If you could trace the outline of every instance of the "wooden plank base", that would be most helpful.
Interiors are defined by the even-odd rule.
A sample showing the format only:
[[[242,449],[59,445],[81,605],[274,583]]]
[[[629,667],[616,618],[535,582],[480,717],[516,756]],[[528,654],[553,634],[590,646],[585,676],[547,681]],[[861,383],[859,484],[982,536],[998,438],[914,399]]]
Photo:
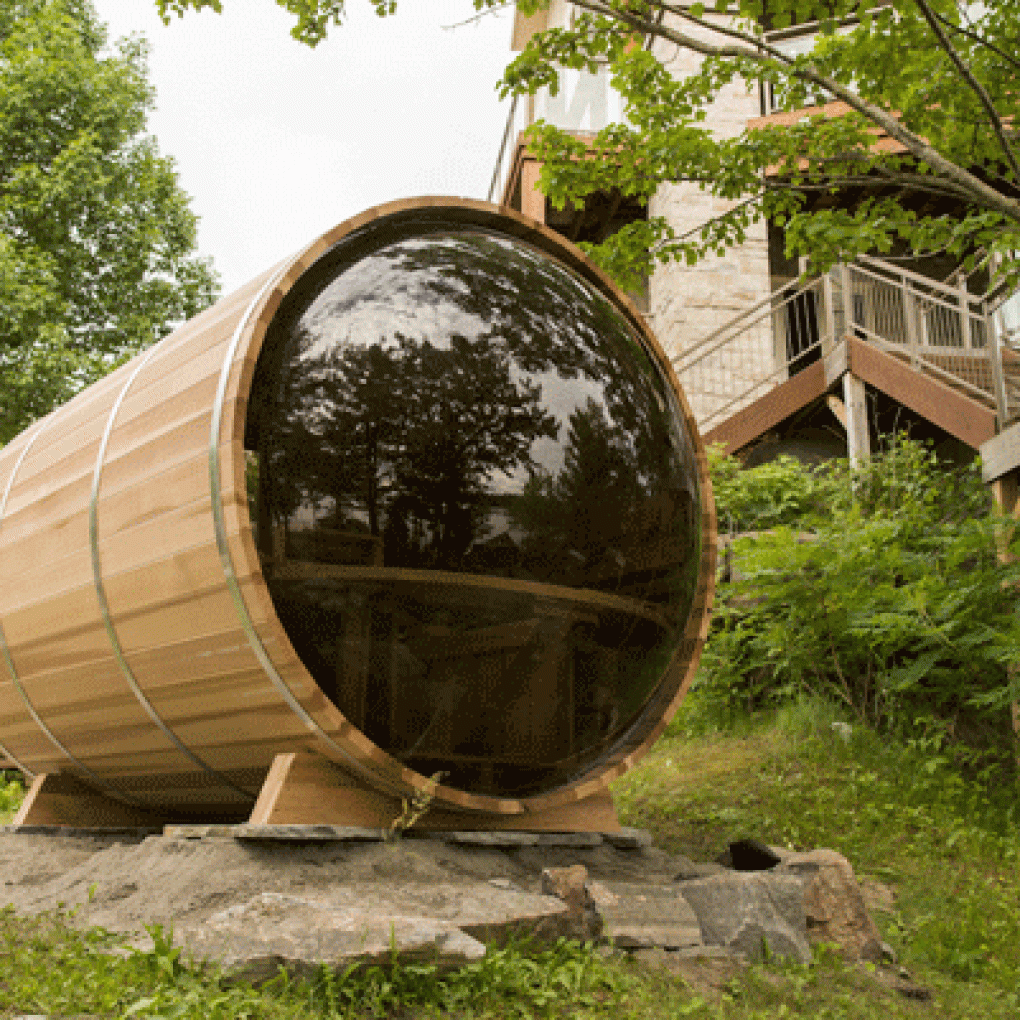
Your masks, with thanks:
[[[76,828],[139,827],[159,827],[161,822],[156,814],[138,809],[99,793],[73,776],[60,772],[37,774],[19,810],[12,821],[12,826],[56,826]]]
[[[402,812],[402,802],[362,785],[338,766],[313,752],[291,752],[276,756],[249,820],[248,825],[333,825],[389,829]],[[425,831],[621,832],[621,828],[609,792],[604,790],[597,794],[553,809],[502,816],[432,808],[413,824],[416,829]]]

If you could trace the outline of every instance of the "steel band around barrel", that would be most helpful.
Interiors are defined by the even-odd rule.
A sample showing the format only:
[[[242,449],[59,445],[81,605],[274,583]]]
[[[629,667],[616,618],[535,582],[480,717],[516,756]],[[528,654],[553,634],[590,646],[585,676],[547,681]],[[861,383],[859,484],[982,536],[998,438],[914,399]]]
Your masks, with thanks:
[[[89,535],[94,584],[100,611],[115,659],[129,687],[150,719],[178,750],[196,765],[224,786],[235,791],[249,801],[254,802],[254,795],[231,782],[215,770],[187,747],[158,714],[150,701],[141,689],[125,656],[113,623],[106,594],[98,545],[98,501],[103,467],[110,437],[120,408],[128,392],[156,349],[156,344],[147,350],[121,389],[109,414],[95,462],[89,508]]]
[[[103,779],[71,753],[41,718],[29,698],[18,675],[6,638],[5,630],[0,620],[0,647],[14,685],[32,718],[51,743],[88,776],[98,786],[114,798],[137,806],[140,802],[128,794],[114,789]],[[22,463],[36,441],[52,420],[52,415],[45,419],[23,448],[13,468],[0,501],[0,529],[2,527],[8,500],[15,479]]]

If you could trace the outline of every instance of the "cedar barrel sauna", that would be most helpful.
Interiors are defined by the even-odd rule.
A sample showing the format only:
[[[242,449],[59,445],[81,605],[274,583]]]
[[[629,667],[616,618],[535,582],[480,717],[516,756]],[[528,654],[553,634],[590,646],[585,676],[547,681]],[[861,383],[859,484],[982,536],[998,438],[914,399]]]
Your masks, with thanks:
[[[417,791],[433,796],[420,828],[618,829],[607,787],[651,746],[685,695],[705,634],[714,578],[715,522],[704,453],[692,415],[668,361],[633,304],[571,244],[535,222],[494,206],[458,199],[416,199],[373,209],[335,228],[24,431],[0,452],[0,751],[33,781],[16,823],[91,826],[195,821],[387,825]]]

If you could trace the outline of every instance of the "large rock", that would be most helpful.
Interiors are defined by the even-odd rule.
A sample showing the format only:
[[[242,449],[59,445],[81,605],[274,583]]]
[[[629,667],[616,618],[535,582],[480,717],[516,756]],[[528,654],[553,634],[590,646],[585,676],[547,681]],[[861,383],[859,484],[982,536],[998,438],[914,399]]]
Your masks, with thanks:
[[[659,947],[672,950],[680,950],[702,944],[701,927],[697,916],[675,885],[641,883],[601,882],[589,882],[590,892],[604,920],[604,936],[617,948],[632,950]]]
[[[323,964],[342,970],[353,963],[368,965],[398,958],[403,962],[429,962],[444,967],[458,966],[484,956],[486,945],[503,945],[514,935],[546,943],[560,937],[582,938],[581,921],[564,902],[555,897],[531,894],[487,883],[483,885],[385,886],[346,886],[330,896],[301,896],[266,891],[214,914],[201,923],[175,932],[175,941],[196,960],[219,962],[232,977],[257,982],[273,977],[281,966],[294,975],[308,974]]]
[[[810,962],[812,955],[806,936],[802,881],[793,874],[778,875],[770,872],[732,872],[681,883],[678,888],[697,916],[705,945],[722,946],[745,955],[750,960],[761,960],[764,955],[763,940],[768,946],[768,952],[775,957],[792,958],[802,963]]]
[[[175,939],[194,960],[219,963],[232,979],[260,983],[274,977],[281,967],[294,976],[310,976],[323,964],[340,970],[353,963],[368,964],[388,962],[396,956],[403,962],[427,962],[450,968],[479,959],[485,955],[485,945],[449,922],[433,918],[371,912],[347,906],[268,892],[214,914],[200,927],[176,932]]]
[[[871,917],[849,861],[842,855],[830,849],[820,849],[804,852],[793,852],[773,847],[782,860],[772,873],[784,873],[798,877],[804,884],[804,903],[807,936],[811,941],[835,944],[845,959],[881,962],[883,957],[881,936]]]

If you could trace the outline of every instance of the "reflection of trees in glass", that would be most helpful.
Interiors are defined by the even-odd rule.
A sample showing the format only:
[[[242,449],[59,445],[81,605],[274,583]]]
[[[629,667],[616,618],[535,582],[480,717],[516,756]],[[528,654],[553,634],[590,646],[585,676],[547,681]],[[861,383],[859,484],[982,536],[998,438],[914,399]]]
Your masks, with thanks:
[[[689,438],[678,427],[671,393],[630,327],[610,301],[556,261],[518,241],[487,233],[445,230],[391,242],[351,263],[326,267],[315,295],[278,322],[277,369],[263,408],[274,441],[265,453],[277,523],[301,505],[331,508],[320,526],[344,533],[367,532],[381,539],[385,564],[489,571],[500,558],[517,563],[525,576],[585,586],[607,578],[636,531],[677,536],[690,525],[673,512],[696,477]],[[515,507],[515,538],[499,532],[505,551],[480,549],[497,490]],[[567,441],[558,453],[531,449],[537,439],[558,437],[560,421]],[[589,380],[574,400],[563,380]],[[519,480],[524,468],[532,479],[522,494]],[[686,501],[697,503],[696,486]]]
[[[365,510],[371,535],[384,534],[387,565],[455,566],[474,539],[489,475],[534,465],[529,452],[537,437],[557,437],[556,419],[541,409],[541,386],[511,379],[511,358],[489,342],[452,335],[447,350],[398,333],[363,348],[343,343],[316,357],[291,360],[293,383],[282,391],[281,422],[273,430],[287,439],[303,436],[303,483],[314,500],[329,498],[334,502],[334,527],[344,529],[344,508]]]
[[[455,786],[482,792],[538,792],[583,772],[584,764],[607,752],[652,694],[691,603],[697,571],[697,474],[692,448],[667,383],[614,303],[554,259],[508,237],[432,223],[379,228],[346,241],[321,261],[282,302],[261,353],[251,393],[245,445],[256,448],[260,551],[273,531],[267,581],[284,628],[318,685],[366,736],[421,771],[453,770]],[[406,567],[458,572],[424,581],[409,572],[378,567]]]
[[[619,558],[629,520],[642,493],[637,472],[637,459],[625,432],[607,420],[602,407],[590,397],[584,409],[578,409],[570,416],[563,468],[555,478],[542,469],[533,473],[511,511],[514,523],[528,534],[523,547],[529,559],[544,562],[542,573],[585,576],[614,553]]]
[[[478,336],[505,347],[521,371],[532,373],[553,371],[566,380],[580,375],[603,384],[607,411],[612,423],[629,432],[643,429],[646,433],[638,444],[641,456],[675,456],[662,406],[666,389],[623,317],[606,298],[555,261],[523,243],[477,233],[461,232],[409,240],[386,251],[394,269],[407,278],[407,298],[429,305],[448,304],[479,322]],[[641,450],[647,440],[659,450]],[[369,293],[361,301],[372,301]]]

